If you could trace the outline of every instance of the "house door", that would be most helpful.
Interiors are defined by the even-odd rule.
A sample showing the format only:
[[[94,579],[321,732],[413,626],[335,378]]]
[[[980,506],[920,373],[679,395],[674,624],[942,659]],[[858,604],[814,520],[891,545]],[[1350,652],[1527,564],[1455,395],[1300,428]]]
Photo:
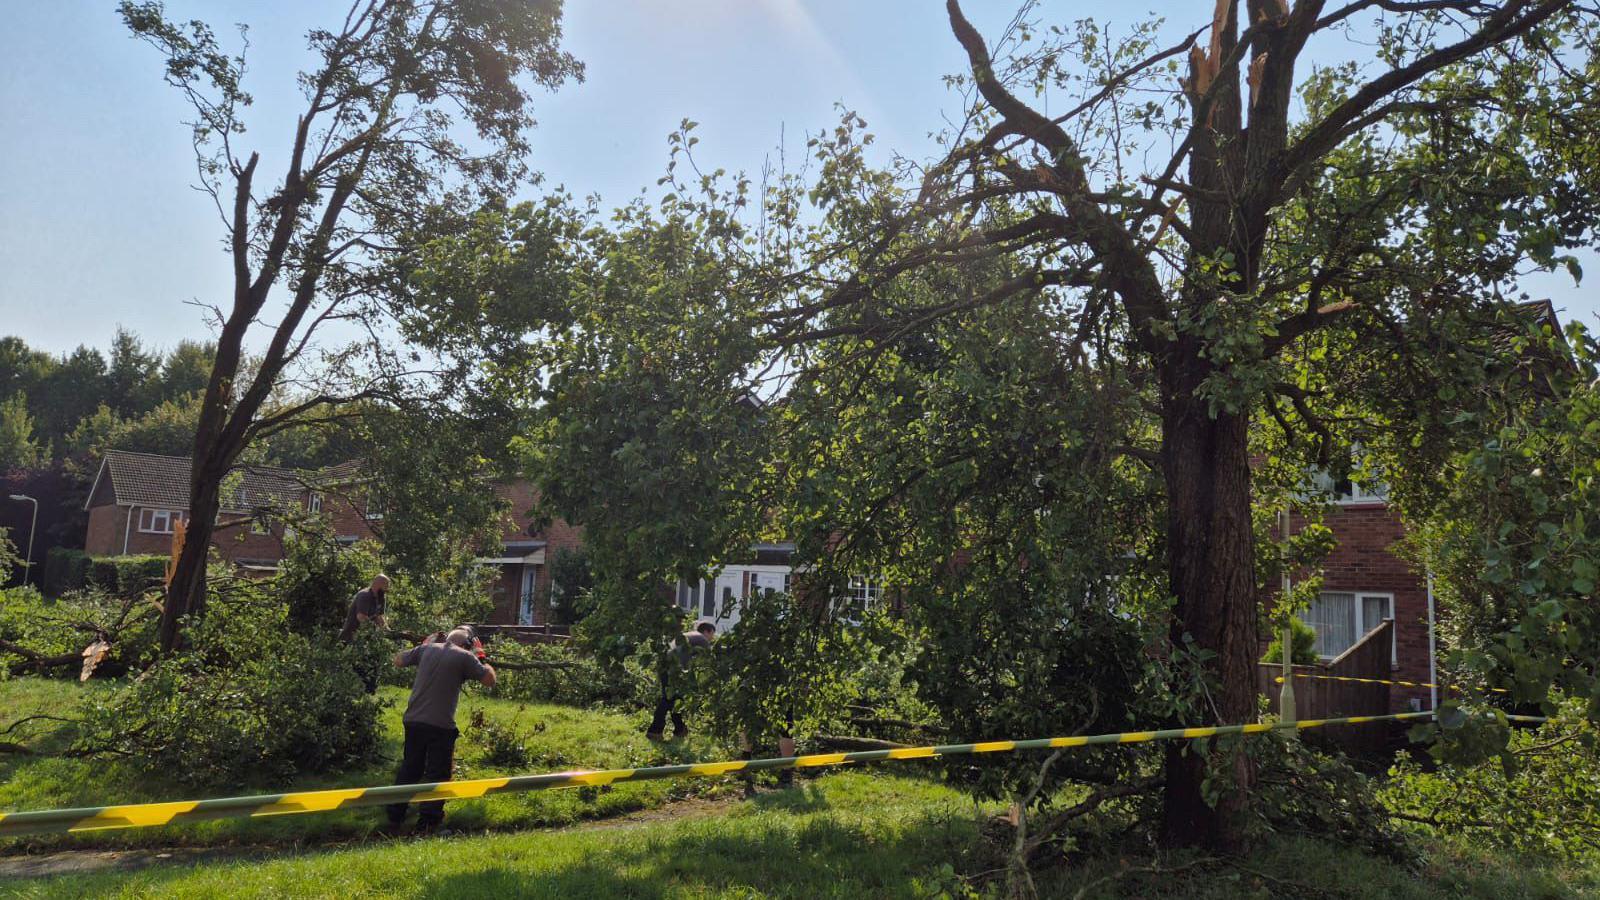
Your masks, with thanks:
[[[517,624],[527,626],[534,624],[534,610],[535,598],[538,580],[538,566],[525,564],[522,568],[520,599],[518,611]]]
[[[711,617],[721,632],[738,623],[742,611],[743,583],[742,573],[725,571],[716,578],[714,585],[714,612]]]

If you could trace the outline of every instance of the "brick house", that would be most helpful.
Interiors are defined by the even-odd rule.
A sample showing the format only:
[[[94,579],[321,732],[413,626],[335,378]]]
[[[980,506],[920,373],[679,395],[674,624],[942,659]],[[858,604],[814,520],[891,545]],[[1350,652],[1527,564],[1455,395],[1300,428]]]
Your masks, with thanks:
[[[1405,527],[1397,512],[1388,506],[1386,489],[1347,483],[1336,486],[1324,479],[1319,487],[1331,493],[1332,507],[1324,520],[1338,543],[1322,566],[1323,582],[1319,595],[1303,618],[1317,633],[1316,652],[1325,661],[1339,655],[1388,618],[1394,621],[1389,679],[1425,684],[1435,683],[1437,655],[1436,629],[1438,617],[1428,573],[1416,570],[1392,551],[1405,534]],[[1562,332],[1553,304],[1547,300],[1520,303],[1514,310],[1520,326],[1543,328],[1559,339]],[[1389,693],[1392,712],[1433,710],[1440,698],[1434,689],[1394,685]],[[1571,364],[1561,354],[1532,349],[1524,351],[1521,368],[1538,390],[1542,371]],[[1492,339],[1506,348],[1522,328],[1500,330]],[[1293,530],[1305,524],[1296,517],[1289,524]]]
[[[481,564],[497,566],[498,572],[490,586],[495,609],[490,619],[491,624],[542,626],[550,624],[551,565],[559,553],[579,549],[582,544],[582,528],[556,518],[544,529],[534,529],[530,513],[536,500],[536,493],[531,483],[522,478],[493,485],[493,492],[508,505],[501,527],[501,549],[500,556],[480,559]]]
[[[363,476],[359,464],[349,463],[313,472],[261,466],[241,466],[219,519],[229,524],[215,533],[212,543],[222,558],[252,571],[273,572],[284,555],[284,514],[289,511],[326,515],[337,539],[344,543],[381,537],[384,514],[381,493],[371,490],[371,479]],[[92,557],[169,553],[175,524],[188,519],[189,458],[109,450],[103,459],[84,507],[90,513],[84,548]],[[533,486],[520,479],[493,485],[490,489],[509,505],[501,526],[502,547],[498,556],[481,558],[480,563],[498,568],[490,588],[496,605],[490,624],[547,625],[550,585],[550,561],[561,551],[581,547],[582,529],[557,520],[539,531],[532,531]]]
[[[1338,543],[1324,565],[1322,592],[1304,618],[1317,632],[1317,653],[1326,659],[1337,656],[1386,618],[1394,619],[1393,678],[1417,682],[1433,681],[1433,610],[1426,577],[1390,551],[1405,530],[1381,491],[1351,486],[1336,495],[1325,521]],[[290,508],[327,515],[339,540],[346,542],[382,536],[382,504],[354,463],[314,473],[266,467],[244,467],[225,503],[223,519],[241,522],[219,531],[212,541],[222,558],[259,571],[275,569],[283,554],[283,511]],[[95,557],[169,552],[173,523],[187,517],[189,459],[109,450],[84,506],[90,512],[85,550]],[[496,569],[490,588],[495,607],[488,624],[544,626],[550,623],[551,566],[559,552],[582,548],[583,529],[558,519],[535,531],[530,513],[536,497],[532,483],[519,478],[490,488],[507,503],[498,555],[478,560]],[[686,614],[730,627],[738,623],[742,601],[760,591],[788,592],[793,574],[793,543],[772,543],[753,546],[749,556],[701,582],[676,584],[673,599]],[[844,602],[866,609],[884,602],[884,586],[870,577],[851,577]],[[1396,711],[1431,708],[1429,690],[1397,687],[1391,694]]]
[[[1426,572],[1419,572],[1392,551],[1406,531],[1398,514],[1388,506],[1386,490],[1349,485],[1332,493],[1331,508],[1321,522],[1330,529],[1337,543],[1321,567],[1323,579],[1318,596],[1301,617],[1316,633],[1315,653],[1324,661],[1333,660],[1389,618],[1394,624],[1388,673],[1380,676],[1418,683],[1434,682],[1434,638],[1436,615]],[[1435,700],[1429,689],[1394,686],[1389,694],[1392,712],[1420,711],[1433,708]],[[1306,523],[1297,515],[1288,522],[1295,531]],[[1264,642],[1277,636],[1264,636]]]
[[[176,523],[188,520],[190,459],[114,450],[105,453],[83,508],[89,513],[84,548],[91,557],[170,553]],[[249,569],[273,570],[283,555],[284,512],[290,509],[314,511],[318,498],[304,472],[270,467],[242,466],[224,494],[221,523],[211,542],[222,558]]]

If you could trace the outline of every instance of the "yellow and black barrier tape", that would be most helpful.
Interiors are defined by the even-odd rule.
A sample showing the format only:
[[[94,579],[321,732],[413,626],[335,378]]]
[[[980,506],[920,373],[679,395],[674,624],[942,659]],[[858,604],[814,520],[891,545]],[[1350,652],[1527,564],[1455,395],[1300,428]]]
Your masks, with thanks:
[[[1294,677],[1298,678],[1353,683],[1376,684],[1423,688],[1438,688],[1450,690],[1468,690],[1464,686],[1456,685],[1446,685],[1398,680],[1390,680],[1351,676],[1341,676],[1294,672]],[[1502,688],[1486,688],[1487,692],[1510,694],[1509,690]],[[1273,679],[1275,683],[1282,684],[1283,680],[1282,676],[1278,676]]]
[[[999,740],[973,743],[831,753],[741,761],[729,761],[477,779],[447,782],[340,789],[127,805],[0,813],[0,837],[158,826],[219,818],[288,815],[409,802],[478,798],[493,793],[604,785],[647,780],[717,776],[735,772],[821,767],[870,762],[1172,740],[1194,740],[1235,734],[1246,735],[1372,722],[1416,720],[1433,717],[1433,712],[1409,713],[1171,729],[1020,740]],[[1542,717],[1508,716],[1513,721],[1546,721]]]

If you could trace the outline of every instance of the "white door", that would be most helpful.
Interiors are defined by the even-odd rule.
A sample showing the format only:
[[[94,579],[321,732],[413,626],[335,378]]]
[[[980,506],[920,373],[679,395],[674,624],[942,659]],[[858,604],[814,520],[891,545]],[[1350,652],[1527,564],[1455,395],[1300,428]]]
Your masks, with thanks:
[[[720,631],[737,624],[741,617],[745,598],[753,594],[767,591],[782,593],[786,591],[789,572],[789,567],[771,566],[736,566],[728,569],[719,574],[715,582],[716,612],[714,620]]]
[[[518,624],[526,626],[534,624],[534,603],[537,584],[538,566],[525,564],[522,568],[522,578],[518,616]]]
[[[726,570],[715,578],[714,587],[713,620],[719,631],[724,631],[737,623],[741,617],[744,586],[743,572],[738,570]]]

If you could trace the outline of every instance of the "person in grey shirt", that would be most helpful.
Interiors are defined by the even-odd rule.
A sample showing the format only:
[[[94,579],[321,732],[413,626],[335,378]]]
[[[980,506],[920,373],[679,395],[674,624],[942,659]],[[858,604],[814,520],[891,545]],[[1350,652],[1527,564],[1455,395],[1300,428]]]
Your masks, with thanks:
[[[363,626],[369,625],[382,634],[387,627],[385,616],[385,598],[390,580],[385,574],[379,574],[370,581],[369,587],[358,592],[352,599],[344,625],[339,636],[340,641],[349,645]],[[358,652],[354,659],[354,666],[369,695],[376,692],[381,662],[379,657]]]
[[[448,634],[436,633],[414,648],[396,654],[392,662],[398,667],[417,667],[409,702],[402,718],[404,733],[403,756],[395,784],[433,783],[451,780],[454,746],[459,733],[454,723],[461,687],[470,680],[492,687],[497,679],[494,669],[482,661],[482,646],[468,627],[458,627]],[[425,832],[437,831],[444,819],[443,800],[419,803],[418,827]],[[387,806],[390,825],[399,826],[407,816],[408,804],[400,803]]]
[[[674,737],[680,739],[687,736],[688,728],[675,706],[687,690],[690,683],[689,672],[695,653],[709,650],[716,635],[716,626],[708,621],[701,621],[693,631],[685,632],[674,641],[658,666],[661,692],[646,733],[649,740],[656,741],[664,740],[664,730],[669,714],[674,727]]]

